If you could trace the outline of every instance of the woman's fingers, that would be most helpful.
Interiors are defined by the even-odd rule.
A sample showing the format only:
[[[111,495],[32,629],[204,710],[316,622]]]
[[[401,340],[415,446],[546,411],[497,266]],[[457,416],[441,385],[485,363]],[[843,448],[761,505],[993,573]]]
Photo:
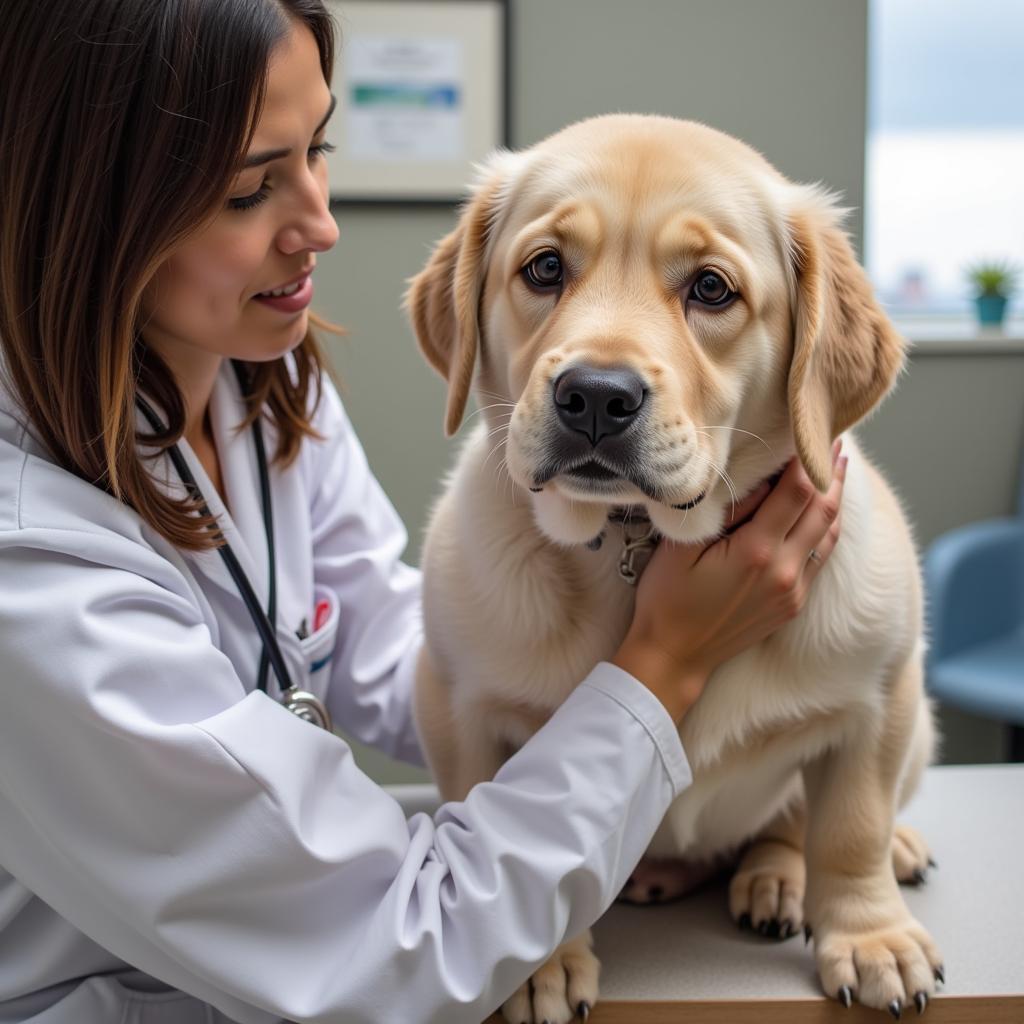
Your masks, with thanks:
[[[804,566],[803,578],[808,581],[814,578],[826,562],[834,549],[840,535],[842,515],[841,511],[827,530],[823,538],[811,549],[815,553],[813,558],[809,553]]]
[[[826,493],[813,499],[808,505],[785,539],[784,548],[792,558],[802,563],[809,558],[809,563],[805,568],[820,568],[832,548],[827,543],[830,531],[838,519],[846,473],[847,460],[843,458],[838,462],[832,483]],[[812,550],[816,557],[809,557]]]
[[[781,544],[794,528],[818,492],[798,459],[793,457],[772,493],[765,499],[755,515],[753,522],[759,534],[773,544]],[[833,464],[837,457],[841,442],[837,441],[833,447]]]
[[[771,492],[772,488],[768,481],[762,481],[757,487],[740,502],[733,506],[730,516],[725,525],[725,531],[730,532],[752,515]]]

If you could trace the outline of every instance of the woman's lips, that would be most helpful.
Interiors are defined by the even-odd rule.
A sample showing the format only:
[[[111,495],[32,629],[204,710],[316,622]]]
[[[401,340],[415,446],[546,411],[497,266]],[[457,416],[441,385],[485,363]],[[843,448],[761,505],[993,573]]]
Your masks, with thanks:
[[[310,304],[314,292],[311,273],[301,281],[298,288],[293,294],[276,297],[258,295],[253,298],[263,305],[280,312],[287,313],[299,312]]]

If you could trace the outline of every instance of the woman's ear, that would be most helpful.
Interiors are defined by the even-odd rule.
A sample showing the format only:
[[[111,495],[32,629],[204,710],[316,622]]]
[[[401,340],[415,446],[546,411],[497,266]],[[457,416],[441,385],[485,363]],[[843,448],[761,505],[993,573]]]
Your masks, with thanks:
[[[490,231],[498,216],[498,207],[504,184],[503,175],[494,172],[485,177],[463,209],[456,228],[436,245],[424,269],[411,279],[405,301],[419,345],[428,362],[449,383],[445,424],[446,435],[452,436],[460,426],[471,387],[480,336],[479,319]]]
[[[787,216],[789,250],[794,281],[793,317],[794,329],[793,352],[788,381],[788,398],[797,451],[810,478],[824,492],[831,482],[831,444],[836,437],[868,413],[891,388],[904,364],[905,345],[876,299],[863,269],[857,262],[846,234],[838,226],[841,213],[832,200],[818,189],[800,186]]]

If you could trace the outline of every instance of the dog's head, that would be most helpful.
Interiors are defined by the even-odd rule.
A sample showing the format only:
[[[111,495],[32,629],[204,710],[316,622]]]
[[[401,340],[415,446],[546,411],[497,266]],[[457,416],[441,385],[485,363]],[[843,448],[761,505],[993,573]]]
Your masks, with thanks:
[[[555,541],[583,543],[599,533],[612,506],[643,506],[660,533],[683,541],[717,534],[732,500],[778,469],[796,450],[814,483],[824,491],[831,477],[830,446],[836,436],[866,414],[890,388],[903,362],[903,344],[879,306],[840,226],[841,212],[823,189],[790,183],[747,145],[701,124],[658,117],[616,115],[581,121],[522,153],[498,153],[485,168],[455,230],[438,244],[425,269],[412,281],[407,301],[419,342],[429,362],[449,382],[446,431],[457,431],[474,379],[496,444],[507,436],[503,459],[513,481],[531,493],[539,526]]]

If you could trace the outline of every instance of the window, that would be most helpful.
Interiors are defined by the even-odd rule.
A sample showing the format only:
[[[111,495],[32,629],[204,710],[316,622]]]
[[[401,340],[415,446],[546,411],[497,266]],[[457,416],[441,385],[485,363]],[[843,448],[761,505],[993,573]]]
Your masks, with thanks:
[[[963,274],[965,266],[980,259],[1008,259],[1024,271],[1024,2],[1008,0],[871,0],[869,34],[869,90],[865,224],[865,262],[877,292],[893,313],[967,314],[971,292]]]

